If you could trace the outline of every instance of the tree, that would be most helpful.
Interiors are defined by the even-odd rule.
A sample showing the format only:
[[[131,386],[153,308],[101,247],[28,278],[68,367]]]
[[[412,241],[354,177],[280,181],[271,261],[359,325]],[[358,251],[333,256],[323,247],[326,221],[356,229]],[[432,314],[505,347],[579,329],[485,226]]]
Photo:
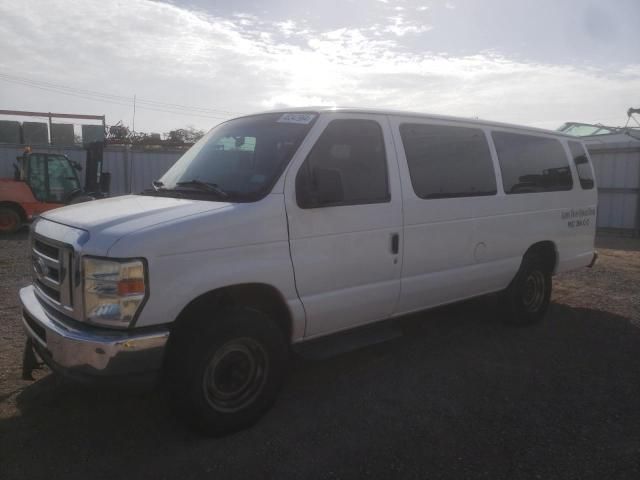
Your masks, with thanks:
[[[173,144],[192,144],[196,142],[206,133],[202,130],[197,129],[192,126],[188,126],[185,128],[173,130],[165,134],[167,142]]]
[[[174,145],[178,146],[187,145],[191,145],[198,141],[204,134],[205,132],[192,126],[188,126],[180,129],[176,129],[164,134],[164,139],[157,133],[133,132],[125,125],[120,121],[114,125],[109,126],[106,130],[106,143],[113,144],[142,145]]]

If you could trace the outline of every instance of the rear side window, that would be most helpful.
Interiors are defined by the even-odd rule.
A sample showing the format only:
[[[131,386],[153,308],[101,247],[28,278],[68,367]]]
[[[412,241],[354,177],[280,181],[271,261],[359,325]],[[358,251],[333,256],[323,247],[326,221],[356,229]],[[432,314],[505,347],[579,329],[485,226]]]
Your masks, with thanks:
[[[413,188],[417,196],[426,199],[479,196],[492,195],[496,194],[496,179],[490,152],[484,132],[480,129],[423,124],[401,124],[400,130]]]
[[[574,186],[566,154],[561,144],[557,139],[507,132],[493,132],[492,136],[495,144],[502,175],[505,194],[513,194],[558,191],[570,190]]]
[[[302,208],[314,208],[345,205],[372,204],[390,201],[387,166],[384,140],[381,128],[377,122],[369,120],[346,119],[332,121],[323,132],[298,172],[296,179],[296,193],[298,205]]]
[[[572,158],[576,168],[581,186],[584,189],[593,189],[594,185],[594,181],[592,169],[583,146],[578,142],[570,141],[568,142]]]

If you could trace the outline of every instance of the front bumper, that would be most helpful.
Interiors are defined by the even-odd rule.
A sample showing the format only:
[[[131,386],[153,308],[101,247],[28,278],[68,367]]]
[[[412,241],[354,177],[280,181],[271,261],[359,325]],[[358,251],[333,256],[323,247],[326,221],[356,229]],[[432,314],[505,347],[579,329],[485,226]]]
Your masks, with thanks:
[[[124,331],[108,330],[65,320],[54,312],[49,312],[38,299],[32,286],[28,286],[20,290],[20,299],[23,311],[22,316],[23,326],[37,353],[53,370],[81,381],[123,378],[152,380],[160,372],[164,355],[164,351],[169,335],[169,329],[165,327]]]

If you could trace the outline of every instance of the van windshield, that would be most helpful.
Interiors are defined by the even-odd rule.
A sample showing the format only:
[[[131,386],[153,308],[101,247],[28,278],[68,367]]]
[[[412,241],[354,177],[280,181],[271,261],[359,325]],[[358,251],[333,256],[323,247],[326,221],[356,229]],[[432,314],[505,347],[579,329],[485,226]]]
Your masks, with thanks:
[[[288,163],[317,118],[317,114],[311,112],[297,113],[270,113],[239,118],[224,123],[214,128],[182,156],[165,174],[159,181],[154,182],[155,192],[151,190],[144,193],[163,195],[231,201],[255,201],[265,196],[271,189]]]

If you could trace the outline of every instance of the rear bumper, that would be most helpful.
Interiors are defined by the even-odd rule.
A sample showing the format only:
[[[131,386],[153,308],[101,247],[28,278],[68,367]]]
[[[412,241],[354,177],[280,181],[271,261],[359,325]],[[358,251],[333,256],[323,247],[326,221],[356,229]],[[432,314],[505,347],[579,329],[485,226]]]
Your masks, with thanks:
[[[156,379],[162,366],[164,351],[169,335],[169,329],[165,327],[149,330],[113,331],[69,322],[47,311],[38,299],[31,285],[20,290],[20,299],[23,311],[22,318],[24,328],[35,350],[54,371],[83,382],[131,380],[152,381]]]

